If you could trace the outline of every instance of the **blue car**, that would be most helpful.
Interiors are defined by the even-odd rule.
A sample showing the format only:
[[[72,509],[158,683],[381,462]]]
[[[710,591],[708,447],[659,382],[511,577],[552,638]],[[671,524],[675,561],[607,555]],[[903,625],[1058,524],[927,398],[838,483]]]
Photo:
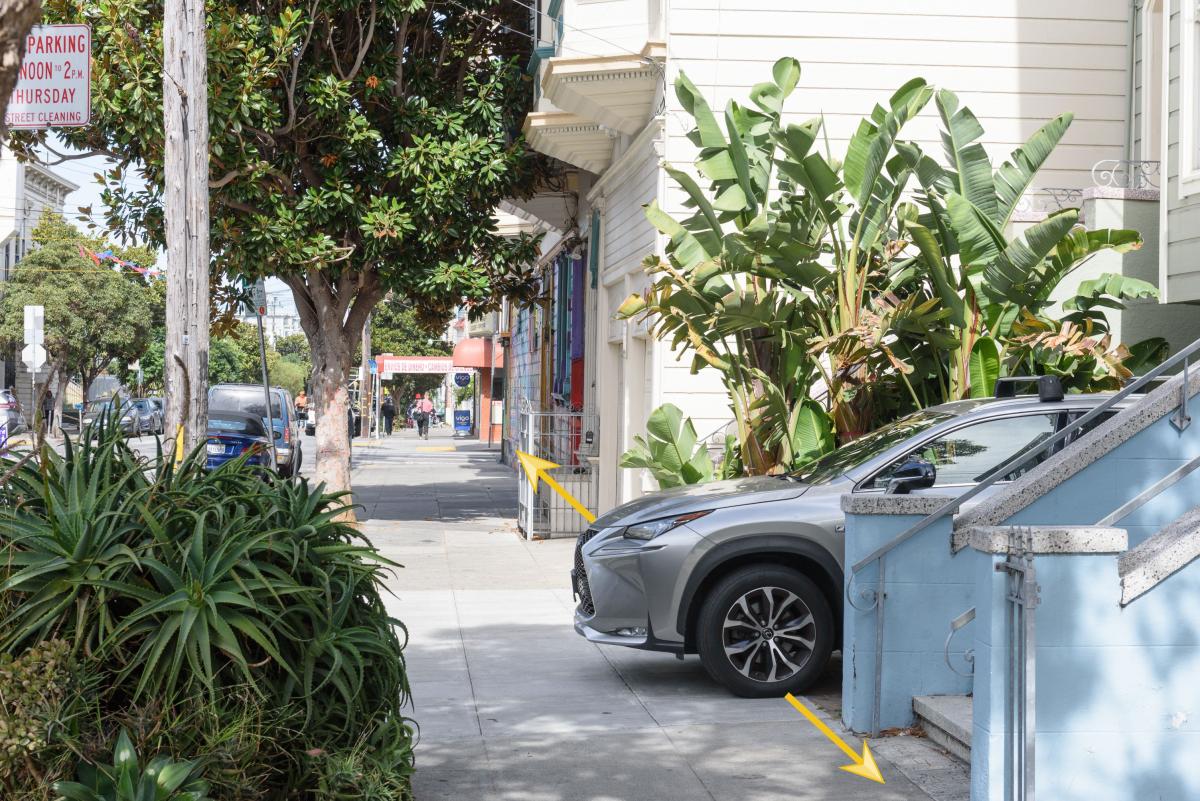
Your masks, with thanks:
[[[234,411],[219,410],[210,412],[208,430],[206,468],[212,470],[233,459],[248,453],[247,464],[274,469],[271,444],[261,419],[252,415]]]

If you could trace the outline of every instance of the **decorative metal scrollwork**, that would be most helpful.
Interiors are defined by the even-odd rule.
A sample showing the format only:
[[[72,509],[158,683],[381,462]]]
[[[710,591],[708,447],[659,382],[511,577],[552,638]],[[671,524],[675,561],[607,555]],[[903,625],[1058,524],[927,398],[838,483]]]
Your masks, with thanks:
[[[1126,189],[1158,189],[1158,181],[1161,174],[1161,163],[1157,161],[1107,159],[1096,162],[1091,172],[1094,185]]]

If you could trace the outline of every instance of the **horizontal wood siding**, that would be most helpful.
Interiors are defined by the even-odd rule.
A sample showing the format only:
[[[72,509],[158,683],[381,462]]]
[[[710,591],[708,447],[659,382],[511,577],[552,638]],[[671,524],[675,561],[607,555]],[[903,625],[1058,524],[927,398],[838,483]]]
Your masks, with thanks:
[[[603,264],[602,280],[607,285],[616,277],[632,271],[640,271],[642,260],[655,250],[657,233],[644,216],[643,206],[657,197],[659,172],[657,156],[652,148],[648,148],[640,165],[628,173],[626,179],[618,182],[606,189],[606,206],[603,215],[604,234],[602,238],[605,252]]]
[[[784,55],[796,56],[802,64],[801,80],[785,109],[790,122],[823,115],[834,155],[841,155],[859,120],[910,78],[919,76],[936,85],[953,89],[978,116],[986,131],[985,146],[997,164],[1051,116],[1073,111],[1075,122],[1037,181],[1037,186],[1082,188],[1091,185],[1091,168],[1098,160],[1123,158],[1128,123],[1129,7],[1127,0],[1001,0],[987,3],[929,0],[903,8],[891,0],[750,0],[671,0],[668,43],[668,77],[684,70],[718,111],[731,99],[746,103],[751,85],[770,78],[771,64]],[[688,118],[672,95],[669,108],[667,156],[674,163],[689,163],[695,151],[684,137]],[[933,104],[901,134],[941,156],[937,111]]]
[[[1170,24],[1169,77],[1167,105],[1168,144],[1166,161],[1167,243],[1166,269],[1167,277],[1166,295],[1169,302],[1200,301],[1200,195],[1192,195],[1182,199],[1179,196],[1179,177],[1180,85],[1180,20],[1178,0],[1172,0]]]

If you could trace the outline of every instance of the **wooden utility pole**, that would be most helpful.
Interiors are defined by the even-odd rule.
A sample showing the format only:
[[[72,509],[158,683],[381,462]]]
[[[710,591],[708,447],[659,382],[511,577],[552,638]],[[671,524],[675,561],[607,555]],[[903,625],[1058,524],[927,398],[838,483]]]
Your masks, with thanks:
[[[168,274],[167,309],[167,338],[164,371],[167,407],[167,430],[174,436],[182,426],[183,445],[187,453],[204,441],[207,429],[207,406],[209,339],[209,130],[207,108],[207,75],[204,0],[165,0],[163,31],[164,124],[165,128],[164,203]]]

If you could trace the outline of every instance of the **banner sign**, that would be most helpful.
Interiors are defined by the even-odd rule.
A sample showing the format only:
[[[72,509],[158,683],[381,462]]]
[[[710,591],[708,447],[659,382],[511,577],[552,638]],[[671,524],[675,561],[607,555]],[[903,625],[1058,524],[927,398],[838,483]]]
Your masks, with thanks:
[[[455,371],[453,360],[450,356],[441,357],[405,356],[378,356],[377,361],[382,380],[387,380],[399,374],[423,374],[450,373]]]
[[[91,118],[90,76],[91,33],[89,25],[70,24],[66,25],[38,25],[33,27],[26,41],[25,55],[20,68],[17,82],[5,114],[5,124],[12,128],[42,129],[52,127],[75,127],[87,125]]]
[[[453,414],[454,428],[455,432],[470,432],[472,428],[471,420],[472,416],[471,410],[455,410]]]

